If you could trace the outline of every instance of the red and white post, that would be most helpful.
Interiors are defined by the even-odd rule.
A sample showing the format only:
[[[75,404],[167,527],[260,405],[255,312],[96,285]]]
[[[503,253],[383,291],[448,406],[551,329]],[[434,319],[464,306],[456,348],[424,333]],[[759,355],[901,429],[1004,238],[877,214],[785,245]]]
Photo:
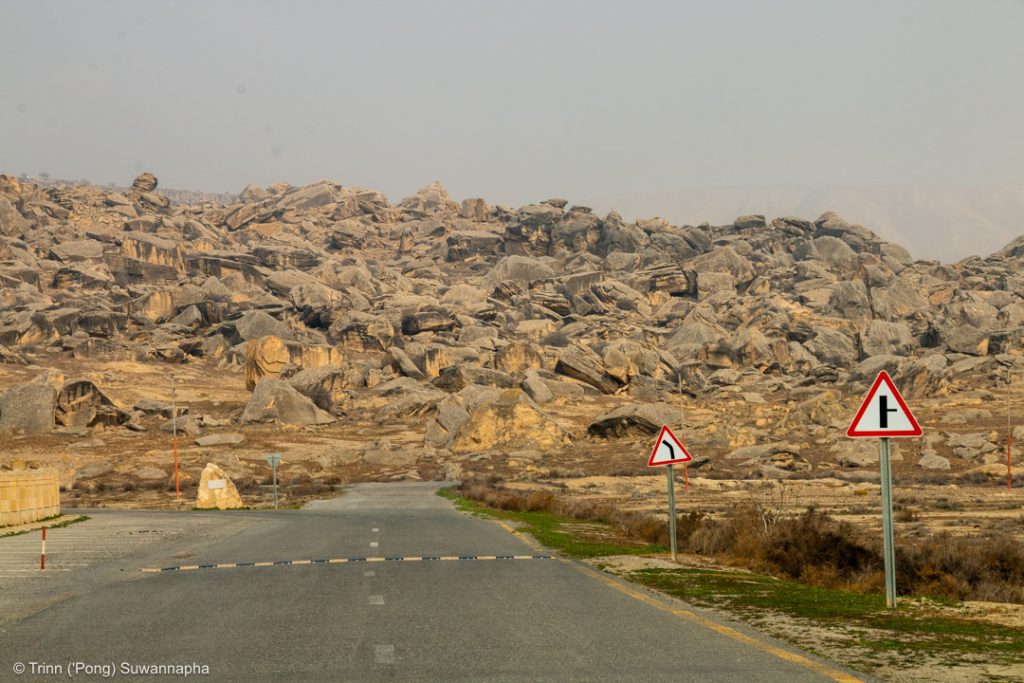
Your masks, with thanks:
[[[44,525],[42,528],[41,553],[41,560],[40,569],[45,571],[46,557],[46,528]]]

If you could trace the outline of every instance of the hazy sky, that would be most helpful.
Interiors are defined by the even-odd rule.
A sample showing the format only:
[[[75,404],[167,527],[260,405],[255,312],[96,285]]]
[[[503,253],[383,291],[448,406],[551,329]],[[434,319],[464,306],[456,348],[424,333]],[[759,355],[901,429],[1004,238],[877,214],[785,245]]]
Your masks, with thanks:
[[[476,196],[515,205],[558,195],[571,200],[623,192],[723,185],[971,184],[1024,183],[1024,2],[1013,0],[670,2],[209,2],[5,2],[0,12],[0,171],[125,184],[141,169],[154,171],[164,187],[226,191],[284,180],[299,184],[325,178],[382,189],[394,200],[437,178],[458,198]]]

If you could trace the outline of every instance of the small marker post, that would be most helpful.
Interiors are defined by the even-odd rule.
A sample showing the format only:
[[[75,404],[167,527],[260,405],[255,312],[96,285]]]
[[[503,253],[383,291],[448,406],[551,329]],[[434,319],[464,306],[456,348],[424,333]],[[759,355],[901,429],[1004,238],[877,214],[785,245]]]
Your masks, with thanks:
[[[264,457],[272,469],[273,492],[274,502],[274,509],[278,508],[277,472],[278,465],[281,461],[283,453],[272,453]]]

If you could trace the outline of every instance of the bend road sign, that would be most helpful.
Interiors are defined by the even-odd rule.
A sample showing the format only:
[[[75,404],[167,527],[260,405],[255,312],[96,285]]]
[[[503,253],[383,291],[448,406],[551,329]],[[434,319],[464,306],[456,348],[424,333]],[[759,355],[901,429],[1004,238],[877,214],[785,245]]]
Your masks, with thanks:
[[[663,426],[648,462],[649,467],[661,466],[692,461],[692,457],[686,449],[670,430],[668,426]]]
[[[847,437],[916,437],[922,435],[922,429],[916,420],[888,374],[883,370],[878,375],[847,431]]]

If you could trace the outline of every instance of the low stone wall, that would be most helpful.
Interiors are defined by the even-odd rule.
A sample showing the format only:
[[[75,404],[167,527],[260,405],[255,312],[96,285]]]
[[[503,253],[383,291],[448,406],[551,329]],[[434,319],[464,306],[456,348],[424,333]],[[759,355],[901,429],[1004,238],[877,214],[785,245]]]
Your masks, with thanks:
[[[0,471],[0,527],[29,523],[41,519],[57,515],[60,511],[60,498],[58,476],[54,470],[18,470],[16,471]]]

